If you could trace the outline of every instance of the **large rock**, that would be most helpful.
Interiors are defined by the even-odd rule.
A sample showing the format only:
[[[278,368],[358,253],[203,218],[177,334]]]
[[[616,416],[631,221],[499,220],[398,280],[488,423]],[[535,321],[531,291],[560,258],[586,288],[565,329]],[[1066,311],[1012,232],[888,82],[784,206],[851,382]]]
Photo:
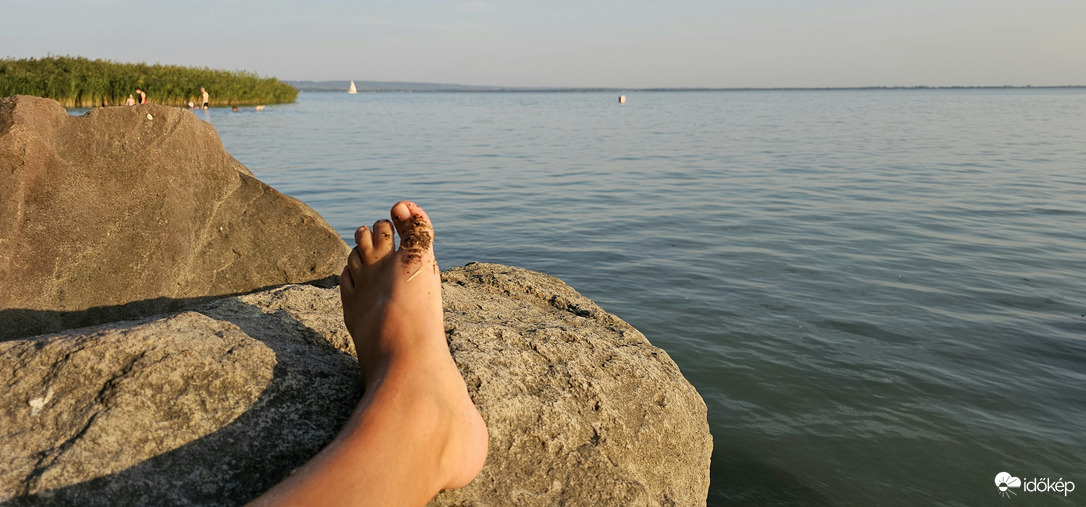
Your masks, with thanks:
[[[16,95],[0,100],[0,323],[0,339],[177,309],[202,297],[235,294],[284,283],[301,283],[327,278],[341,271],[349,249],[336,232],[308,206],[271,188],[226,153],[213,127],[185,109],[153,105],[95,109],[80,117],[71,116],[54,100]]]
[[[140,505],[238,504],[254,498],[311,457],[334,436],[363,392],[351,342],[342,323],[337,290],[306,286],[286,287],[220,300],[193,311],[138,322],[111,325],[0,343],[0,383],[7,391],[0,401],[0,444],[6,466],[0,467],[0,500],[15,504]],[[443,273],[447,340],[490,433],[490,452],[482,473],[467,487],[439,495],[431,505],[704,505],[707,495],[711,446],[704,403],[665,352],[652,346],[642,334],[552,277],[506,266],[474,264]]]

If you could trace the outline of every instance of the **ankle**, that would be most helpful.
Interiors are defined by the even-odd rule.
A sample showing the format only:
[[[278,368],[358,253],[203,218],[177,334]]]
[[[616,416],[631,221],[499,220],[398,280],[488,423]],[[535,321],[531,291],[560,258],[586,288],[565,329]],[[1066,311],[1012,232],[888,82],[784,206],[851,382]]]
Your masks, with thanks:
[[[408,356],[408,360],[400,361],[394,354],[385,365],[384,374],[376,388],[375,396],[387,397],[403,424],[431,457],[426,461],[437,465],[431,480],[438,487],[434,491],[459,488],[469,483],[481,471],[488,449],[488,433],[484,422],[471,400],[459,371],[446,350],[442,361],[422,364],[417,353]]]

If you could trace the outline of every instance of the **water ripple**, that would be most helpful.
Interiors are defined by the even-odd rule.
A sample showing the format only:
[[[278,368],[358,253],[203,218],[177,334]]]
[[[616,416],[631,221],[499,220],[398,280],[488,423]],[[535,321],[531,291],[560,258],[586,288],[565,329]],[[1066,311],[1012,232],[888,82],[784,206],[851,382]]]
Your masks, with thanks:
[[[991,475],[1002,469],[1070,477],[1084,470],[1086,403],[1080,392],[1086,373],[1086,201],[1082,196],[1086,163],[1086,93],[1080,90],[632,93],[621,107],[610,94],[301,94],[299,103],[255,113],[209,113],[228,150],[262,179],[315,207],[347,239],[357,225],[386,216],[388,206],[400,198],[416,199],[436,219],[439,261],[446,267],[478,260],[511,264],[555,274],[635,326],[673,357],[706,400],[716,445],[709,504],[740,500],[765,504],[790,503],[775,491],[799,492],[814,503],[970,505],[989,501]]]

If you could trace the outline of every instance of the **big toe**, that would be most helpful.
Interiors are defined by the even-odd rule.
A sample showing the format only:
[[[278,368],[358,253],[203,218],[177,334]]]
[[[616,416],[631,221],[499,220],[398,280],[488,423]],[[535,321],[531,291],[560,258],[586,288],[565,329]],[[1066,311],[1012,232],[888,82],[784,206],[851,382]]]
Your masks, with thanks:
[[[409,201],[399,201],[391,210],[392,221],[400,237],[400,249],[431,251],[434,233],[432,225],[428,216],[417,204]]]

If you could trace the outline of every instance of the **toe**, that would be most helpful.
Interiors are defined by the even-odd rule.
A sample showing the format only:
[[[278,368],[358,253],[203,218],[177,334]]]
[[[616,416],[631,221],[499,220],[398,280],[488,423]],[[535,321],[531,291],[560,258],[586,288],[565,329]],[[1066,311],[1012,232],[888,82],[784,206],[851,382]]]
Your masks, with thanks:
[[[431,249],[433,237],[433,228],[427,214],[415,203],[408,201],[400,201],[391,209],[391,215],[397,231],[401,239],[400,248],[405,249],[418,249],[426,251]]]
[[[346,271],[353,275],[360,274],[364,265],[362,256],[359,248],[353,248],[349,256],[345,270]]]
[[[340,287],[341,293],[345,295],[351,295],[354,291],[354,284],[352,275],[349,266],[345,266],[341,274],[340,279]]]
[[[357,246],[362,252],[364,258],[373,248],[373,235],[371,229],[365,226],[360,226],[355,232],[354,238]]]
[[[340,284],[341,294],[348,296],[354,292],[355,285],[355,280],[361,275],[360,271],[363,267],[358,247],[351,250],[348,257],[346,266],[344,268],[340,278]]]
[[[374,261],[379,260],[390,253],[394,247],[393,224],[387,220],[381,220],[373,224],[373,248],[372,259],[366,259]]]

